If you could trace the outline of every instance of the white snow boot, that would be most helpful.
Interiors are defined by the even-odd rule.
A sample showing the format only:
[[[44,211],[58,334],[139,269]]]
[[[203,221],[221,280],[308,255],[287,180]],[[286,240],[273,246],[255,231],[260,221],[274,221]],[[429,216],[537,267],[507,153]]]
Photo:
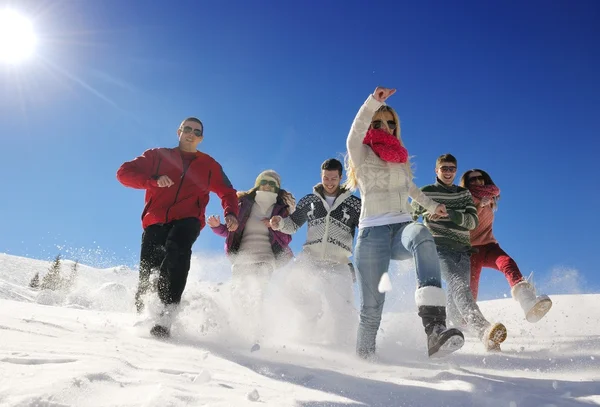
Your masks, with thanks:
[[[501,352],[500,344],[506,340],[507,336],[507,330],[505,326],[501,323],[497,323],[493,324],[490,324],[481,334],[480,338],[486,350],[492,352]]]
[[[527,321],[533,323],[537,322],[546,315],[552,306],[552,300],[546,295],[536,296],[535,288],[532,284],[524,280],[512,287],[511,292],[514,299],[519,302],[525,314]]]
[[[163,310],[159,313],[154,323],[154,325],[149,332],[154,336],[162,338],[166,338],[170,336],[171,326],[173,322],[179,311],[179,304],[170,304],[165,306]]]

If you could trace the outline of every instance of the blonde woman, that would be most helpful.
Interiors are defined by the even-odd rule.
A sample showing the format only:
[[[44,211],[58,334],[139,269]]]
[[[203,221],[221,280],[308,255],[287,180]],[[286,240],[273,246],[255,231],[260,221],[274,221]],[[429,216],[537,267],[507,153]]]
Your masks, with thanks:
[[[391,260],[405,260],[413,258],[416,266],[417,288],[415,298],[419,315],[422,319],[427,337],[428,353],[430,357],[444,356],[461,348],[464,343],[463,334],[456,328],[446,328],[446,296],[441,287],[440,263],[433,238],[426,227],[412,221],[409,197],[416,201],[431,213],[447,217],[446,208],[425,195],[413,182],[408,153],[402,142],[399,119],[395,111],[384,103],[396,90],[379,87],[367,99],[354,119],[347,141],[348,154],[347,159],[348,180],[346,186],[352,189],[359,188],[362,202],[357,242],[354,254],[361,294],[361,308],[356,351],[359,358],[370,359],[375,356],[377,331],[380,325],[385,296],[378,288],[381,278],[388,270]]]

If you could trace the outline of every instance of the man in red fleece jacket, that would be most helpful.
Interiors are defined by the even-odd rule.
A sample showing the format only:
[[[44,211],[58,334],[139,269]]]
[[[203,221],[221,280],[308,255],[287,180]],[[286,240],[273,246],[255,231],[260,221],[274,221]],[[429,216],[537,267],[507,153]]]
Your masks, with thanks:
[[[142,215],[142,225],[143,229],[140,265],[139,284],[135,299],[138,312],[143,310],[144,306],[142,296],[149,290],[149,279],[152,269],[159,269],[158,286],[158,296],[165,307],[151,332],[158,336],[168,336],[171,323],[182,297],[190,266],[192,247],[205,223],[205,208],[209,201],[209,193],[214,191],[221,199],[227,228],[231,231],[235,231],[237,227],[238,203],[236,193],[220,164],[210,156],[197,150],[197,146],[203,139],[203,124],[198,118],[191,117],[184,120],[178,129],[179,146],[175,148],[158,148],[147,150],[140,156],[122,165],[117,172],[117,178],[124,186],[139,189],[145,189],[145,205]]]

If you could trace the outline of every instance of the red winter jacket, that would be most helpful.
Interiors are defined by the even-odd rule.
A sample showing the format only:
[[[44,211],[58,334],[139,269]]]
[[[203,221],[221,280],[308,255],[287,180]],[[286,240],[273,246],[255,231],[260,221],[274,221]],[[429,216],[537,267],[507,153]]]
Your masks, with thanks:
[[[221,199],[225,216],[229,214],[238,215],[238,202],[235,190],[218,162],[208,155],[197,151],[188,168],[184,171],[180,148],[157,148],[145,151],[142,155],[122,165],[117,172],[117,179],[125,186],[138,189],[146,189],[145,205],[142,215],[142,225],[144,229],[151,225],[191,217],[197,217],[201,223],[201,229],[205,224],[205,209],[209,199],[209,192],[215,192]],[[175,184],[169,187],[158,187],[157,180],[161,175],[167,175]]]

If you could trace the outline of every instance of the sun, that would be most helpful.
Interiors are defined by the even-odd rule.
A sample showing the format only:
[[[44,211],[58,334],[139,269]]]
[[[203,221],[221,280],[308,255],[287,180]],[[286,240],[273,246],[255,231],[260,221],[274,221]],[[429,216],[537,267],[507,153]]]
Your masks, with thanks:
[[[24,16],[13,10],[9,9],[0,9],[0,62],[11,64],[18,64],[25,60],[33,54],[37,40],[31,21]]]

